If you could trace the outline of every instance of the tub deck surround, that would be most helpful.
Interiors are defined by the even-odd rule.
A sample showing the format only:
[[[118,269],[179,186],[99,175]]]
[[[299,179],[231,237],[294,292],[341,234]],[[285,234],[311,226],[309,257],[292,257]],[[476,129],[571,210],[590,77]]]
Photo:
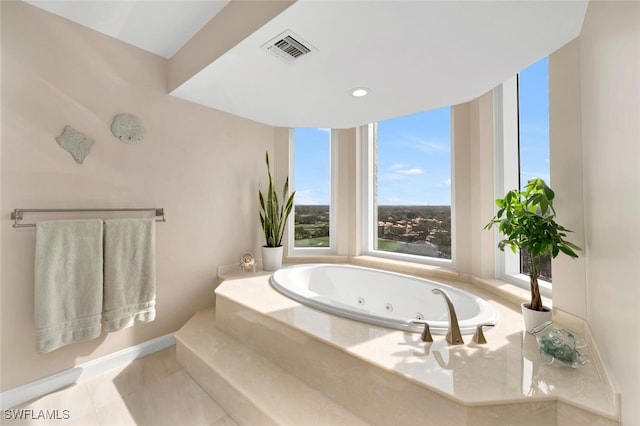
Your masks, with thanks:
[[[339,403],[352,413],[372,424],[512,425],[567,425],[580,424],[619,425],[619,396],[611,384],[592,343],[585,349],[590,362],[577,370],[545,365],[540,356],[535,338],[523,332],[519,307],[473,285],[439,278],[437,280],[473,293],[489,301],[500,314],[500,324],[485,333],[488,345],[471,344],[471,336],[465,336],[465,346],[450,346],[442,336],[435,336],[432,344],[422,343],[419,334],[374,326],[335,316],[300,304],[278,293],[269,284],[270,274],[258,272],[254,274],[228,274],[217,290],[216,312],[194,317],[185,327],[198,327],[200,333],[220,333],[306,383]],[[193,342],[211,338],[192,333]],[[190,347],[188,341],[182,342],[178,333],[178,346]],[[196,380],[205,373],[199,368],[193,375]],[[198,358],[198,349],[189,349],[190,356]],[[279,388],[276,378],[270,378],[273,389]],[[208,357],[206,348],[200,348],[202,358]]]

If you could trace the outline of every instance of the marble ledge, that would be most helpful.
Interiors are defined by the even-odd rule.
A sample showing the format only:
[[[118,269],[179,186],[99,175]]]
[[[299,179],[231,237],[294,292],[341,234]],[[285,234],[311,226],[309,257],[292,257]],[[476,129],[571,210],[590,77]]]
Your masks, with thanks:
[[[462,274],[447,268],[436,266],[395,260],[370,256],[350,256],[328,255],[326,256],[285,256],[283,266],[313,263],[342,264],[350,264],[358,266],[380,269],[392,272],[412,275],[424,278],[431,278],[448,279],[465,282],[471,282],[472,278],[470,275]],[[240,268],[239,263],[220,266],[217,269],[217,274],[219,279],[235,278],[252,274],[269,274],[269,272],[262,270],[262,263],[260,258],[256,258],[257,263],[256,272],[243,272]]]
[[[534,337],[522,331],[522,323],[518,305],[498,296],[494,292],[463,281],[445,279],[441,281],[481,296],[495,307],[500,315],[500,323],[485,334],[489,343],[485,345],[470,344],[471,336],[464,336],[467,345],[451,347],[442,336],[434,336],[434,343],[424,345],[418,334],[377,327],[334,316],[302,305],[276,292],[269,284],[269,272],[260,271],[255,273],[232,273],[221,276],[225,280],[216,290],[218,295],[258,312],[262,315],[348,353],[358,358],[466,406],[475,407],[548,401],[558,401],[590,414],[615,422],[619,421],[619,396],[608,377],[594,342],[586,335],[588,364],[577,369],[545,365]],[[574,319],[561,314],[556,320],[567,320],[575,326]]]

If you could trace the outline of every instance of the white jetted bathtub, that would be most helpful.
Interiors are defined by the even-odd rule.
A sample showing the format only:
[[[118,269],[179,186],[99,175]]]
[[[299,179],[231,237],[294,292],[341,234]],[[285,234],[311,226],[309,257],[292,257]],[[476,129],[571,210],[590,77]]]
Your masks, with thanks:
[[[348,265],[324,264],[305,264],[286,267],[275,272],[270,279],[272,287],[286,296],[308,306],[340,316],[367,323],[407,331],[420,332],[423,327],[412,323],[415,318],[429,322],[431,332],[435,334],[446,334],[448,327],[448,311],[443,295],[432,293],[432,289],[439,288],[448,294],[455,308],[460,328],[462,334],[472,334],[479,323],[498,323],[498,314],[488,302],[468,292],[435,281],[413,277],[407,275]]]

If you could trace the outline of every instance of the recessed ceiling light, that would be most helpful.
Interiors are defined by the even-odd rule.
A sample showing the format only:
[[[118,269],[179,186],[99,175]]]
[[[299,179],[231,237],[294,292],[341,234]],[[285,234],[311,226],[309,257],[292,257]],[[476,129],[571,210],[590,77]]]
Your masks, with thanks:
[[[351,92],[352,96],[357,97],[362,97],[366,96],[369,92],[369,90],[368,88],[360,87],[358,88],[352,89]]]

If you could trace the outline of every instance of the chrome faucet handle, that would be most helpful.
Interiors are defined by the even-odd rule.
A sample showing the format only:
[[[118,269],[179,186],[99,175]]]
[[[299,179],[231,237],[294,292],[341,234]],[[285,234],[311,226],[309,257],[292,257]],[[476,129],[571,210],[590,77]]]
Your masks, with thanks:
[[[474,343],[481,344],[486,344],[487,342],[483,332],[483,327],[492,327],[496,324],[490,323],[481,323],[483,324],[478,324],[476,327],[476,331],[472,339]]]
[[[430,328],[428,322],[427,322],[423,320],[412,320],[412,323],[416,324],[420,324],[424,325],[424,328],[421,335],[421,340],[424,342],[433,342],[433,338],[430,332]]]

